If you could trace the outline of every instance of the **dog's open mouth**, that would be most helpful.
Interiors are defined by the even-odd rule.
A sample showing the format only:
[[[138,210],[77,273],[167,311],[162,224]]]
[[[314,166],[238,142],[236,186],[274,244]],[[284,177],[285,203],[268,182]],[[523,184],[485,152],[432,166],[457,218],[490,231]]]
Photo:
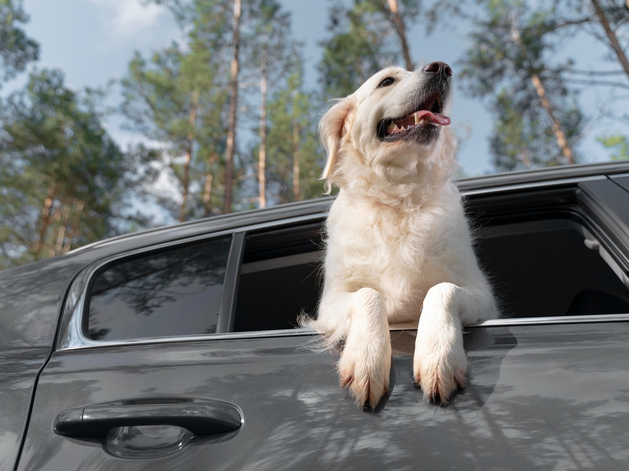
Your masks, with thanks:
[[[391,142],[416,136],[422,141],[429,141],[438,134],[438,129],[436,125],[446,126],[450,124],[450,118],[442,114],[443,104],[442,96],[438,91],[434,91],[419,106],[415,111],[404,117],[400,118],[385,118],[378,123],[377,133],[380,140],[387,142]]]

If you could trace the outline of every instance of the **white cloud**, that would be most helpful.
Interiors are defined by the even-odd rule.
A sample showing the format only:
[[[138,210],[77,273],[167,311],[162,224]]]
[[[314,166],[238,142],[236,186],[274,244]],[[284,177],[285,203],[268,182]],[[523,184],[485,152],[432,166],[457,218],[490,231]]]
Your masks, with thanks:
[[[139,0],[89,0],[93,3],[108,11],[109,14],[106,20],[109,25],[112,36],[120,38],[121,36],[125,37],[136,36],[143,34],[149,29],[159,23],[168,12],[165,7],[156,5],[151,3],[145,4]]]

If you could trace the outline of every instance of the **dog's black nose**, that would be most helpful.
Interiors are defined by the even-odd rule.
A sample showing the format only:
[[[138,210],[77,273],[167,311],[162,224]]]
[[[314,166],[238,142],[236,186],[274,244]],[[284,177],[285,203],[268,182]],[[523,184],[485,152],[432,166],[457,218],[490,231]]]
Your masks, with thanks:
[[[449,77],[453,76],[452,75],[452,70],[450,66],[446,63],[437,61],[438,62],[433,62],[425,66],[422,70],[428,73],[433,73]]]

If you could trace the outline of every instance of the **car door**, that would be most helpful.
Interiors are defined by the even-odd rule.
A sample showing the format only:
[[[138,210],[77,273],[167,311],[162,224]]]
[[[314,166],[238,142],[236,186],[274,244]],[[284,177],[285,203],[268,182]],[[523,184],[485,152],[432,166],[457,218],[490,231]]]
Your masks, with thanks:
[[[469,212],[478,223],[479,254],[511,316],[466,329],[464,338],[470,361],[469,384],[444,407],[424,403],[412,380],[413,329],[392,325],[393,363],[390,392],[374,411],[359,409],[337,384],[334,352],[322,351],[313,332],[293,327],[300,306],[310,309],[317,292],[317,259],[320,255],[320,214],[181,241],[121,254],[86,267],[69,291],[55,351],[39,379],[32,415],[18,469],[221,469],[225,470],[328,469],[622,469],[629,464],[627,420],[629,337],[625,251],[605,218],[624,225],[623,218],[605,203],[628,195],[615,192],[617,185],[604,177],[589,181],[566,181],[487,192],[469,192]],[[133,309],[116,325],[116,314],[124,312],[124,299]],[[536,265],[537,278],[516,265]],[[516,264],[503,263],[512,251],[520,256]]]
[[[0,469],[13,470],[16,465],[26,430],[30,410],[38,375],[52,352],[57,322],[63,301],[63,297],[69,282],[78,268],[72,264],[57,264],[52,261],[46,261],[0,271]]]

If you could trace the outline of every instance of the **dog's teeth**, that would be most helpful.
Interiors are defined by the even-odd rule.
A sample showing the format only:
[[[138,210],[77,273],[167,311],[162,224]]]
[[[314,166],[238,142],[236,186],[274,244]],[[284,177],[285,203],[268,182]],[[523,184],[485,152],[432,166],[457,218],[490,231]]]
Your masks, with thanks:
[[[401,131],[400,129],[395,122],[394,122],[387,126],[386,132],[389,134],[393,134],[398,133]]]
[[[415,125],[417,125],[419,122],[418,113],[415,113],[414,116]]]
[[[425,119],[421,119],[423,120],[420,120],[418,124],[423,124],[421,125],[426,124],[427,124],[427,120]]]

